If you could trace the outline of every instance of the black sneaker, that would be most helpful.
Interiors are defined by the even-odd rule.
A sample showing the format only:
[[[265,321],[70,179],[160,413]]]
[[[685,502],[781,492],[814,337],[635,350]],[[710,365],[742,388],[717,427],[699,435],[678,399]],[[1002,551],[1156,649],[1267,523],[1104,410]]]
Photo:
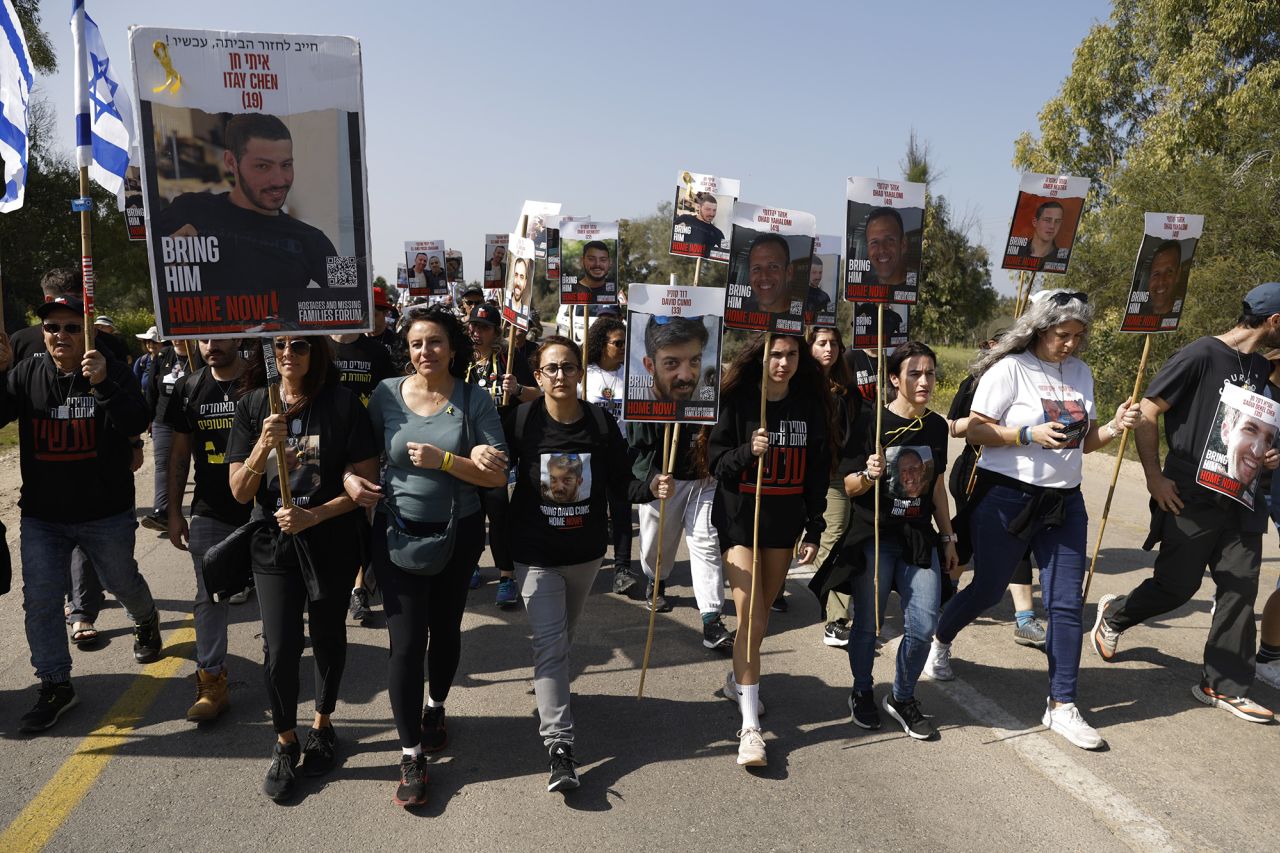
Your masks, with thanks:
[[[313,728],[309,731],[302,753],[304,759],[302,766],[304,774],[312,777],[322,775],[331,770],[335,761],[337,740],[334,728],[330,725],[319,729]]]
[[[136,661],[140,663],[149,663],[158,659],[162,648],[158,612],[154,612],[149,620],[135,624],[133,653]]]
[[[413,756],[403,755],[400,764],[400,782],[392,801],[395,806],[408,807],[425,804],[427,797],[427,782],[426,759],[423,755]]]
[[[849,705],[854,724],[864,729],[873,730],[880,730],[882,723],[881,718],[874,699],[873,691],[851,691]]]
[[[614,570],[613,592],[620,595],[627,596],[639,585],[639,580],[626,566],[619,566]]]
[[[78,701],[70,681],[58,682],[42,681],[39,688],[39,694],[35,704],[20,720],[20,731],[24,733],[34,733],[46,730],[53,726],[62,715],[76,705]]]
[[[770,607],[770,611],[777,613],[786,613],[789,609],[789,605],[785,598],[784,592],[780,591],[778,595]]]
[[[163,512],[156,510],[141,519],[139,523],[143,527],[158,532],[167,534],[168,530],[168,519],[167,512]]]
[[[350,615],[353,620],[357,622],[362,623],[370,617],[369,600],[368,592],[362,588],[357,588],[352,590],[350,601]]]
[[[281,743],[277,741],[273,750],[273,757],[263,784],[263,791],[272,801],[281,802],[293,795],[296,779],[295,769],[299,761],[301,750],[296,740],[288,743]]]
[[[445,707],[424,707],[421,720],[422,746],[426,752],[439,752],[447,746],[448,739],[445,721]]]
[[[655,604],[653,584],[651,580],[646,587],[646,603],[649,609],[661,613],[670,612],[672,608],[665,598],[665,582],[658,583],[658,592]]]
[[[832,647],[847,648],[849,642],[850,628],[850,622],[844,618],[835,621],[826,623],[824,627],[823,644]]]
[[[718,613],[712,621],[703,621],[703,644],[706,649],[731,649],[734,642],[734,634],[725,627],[722,616]]]
[[[573,757],[572,746],[568,743],[560,741],[555,743],[549,748],[550,762],[550,774],[547,788],[548,792],[566,791],[576,789],[581,785],[575,769],[576,762]]]
[[[940,735],[932,723],[920,710],[918,700],[914,699],[899,701],[890,693],[883,699],[883,706],[887,713],[900,724],[905,732],[912,738],[922,740],[936,740]]]

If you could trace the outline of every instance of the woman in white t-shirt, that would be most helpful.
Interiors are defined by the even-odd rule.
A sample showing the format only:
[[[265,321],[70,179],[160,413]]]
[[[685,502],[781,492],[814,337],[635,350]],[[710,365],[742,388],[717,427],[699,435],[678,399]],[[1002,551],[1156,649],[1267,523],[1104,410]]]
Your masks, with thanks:
[[[936,680],[951,680],[950,654],[952,641],[963,628],[1002,599],[1015,567],[1030,546],[1041,569],[1042,595],[1049,620],[1047,636],[1050,690],[1042,723],[1083,749],[1099,748],[1105,741],[1080,715],[1075,700],[1082,636],[1082,590],[1086,553],[1087,515],[1080,489],[1083,454],[1100,448],[1140,421],[1139,407],[1122,403],[1109,423],[1097,425],[1092,372],[1075,354],[1083,348],[1092,315],[1084,293],[1055,290],[1038,293],[1021,319],[973,365],[977,388],[969,417],[958,420],[954,428],[983,449],[974,493],[955,530],[972,542],[974,573],[971,583],[948,603],[941,616],[925,673]]]

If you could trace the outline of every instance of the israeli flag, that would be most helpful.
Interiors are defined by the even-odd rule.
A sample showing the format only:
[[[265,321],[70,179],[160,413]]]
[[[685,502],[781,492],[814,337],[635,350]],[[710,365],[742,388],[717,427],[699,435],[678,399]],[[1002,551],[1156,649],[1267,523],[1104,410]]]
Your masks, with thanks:
[[[71,26],[75,58],[75,80],[77,165],[88,168],[91,179],[117,196],[122,196],[125,173],[129,165],[133,116],[127,92],[120,84],[120,76],[112,68],[99,28],[85,10],[83,0],[73,0]]]
[[[20,208],[24,200],[28,152],[28,107],[33,78],[29,53],[17,14],[10,0],[3,0],[3,7],[0,11],[0,26],[3,30],[4,41],[0,43],[0,155],[4,161],[5,192],[0,202],[0,212],[9,212]]]

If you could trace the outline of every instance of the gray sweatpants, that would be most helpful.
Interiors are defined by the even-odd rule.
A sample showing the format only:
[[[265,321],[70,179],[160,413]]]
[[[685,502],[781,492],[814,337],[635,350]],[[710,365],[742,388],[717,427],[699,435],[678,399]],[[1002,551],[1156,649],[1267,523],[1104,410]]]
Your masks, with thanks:
[[[570,707],[569,651],[575,626],[584,611],[590,589],[601,566],[602,557],[589,562],[565,566],[543,567],[514,562],[515,572],[531,627],[534,664],[534,687],[540,720],[540,732],[547,747],[558,741],[573,743],[573,722]]]
[[[236,526],[208,516],[195,515],[190,519],[188,548],[192,558],[196,581],[196,595],[194,601],[194,617],[196,637],[196,663],[199,668],[215,675],[223,669],[227,652],[227,637],[229,614],[229,605],[226,601],[219,603],[212,601],[205,587],[202,570],[202,561],[205,553],[216,544],[222,541],[235,530]]]

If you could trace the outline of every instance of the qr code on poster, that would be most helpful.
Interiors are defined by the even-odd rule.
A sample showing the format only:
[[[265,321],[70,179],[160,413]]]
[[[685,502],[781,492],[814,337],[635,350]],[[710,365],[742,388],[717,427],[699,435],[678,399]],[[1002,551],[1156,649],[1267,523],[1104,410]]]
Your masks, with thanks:
[[[358,286],[358,269],[356,257],[328,256],[326,260],[327,264],[327,277],[328,287],[335,288],[353,288]]]

